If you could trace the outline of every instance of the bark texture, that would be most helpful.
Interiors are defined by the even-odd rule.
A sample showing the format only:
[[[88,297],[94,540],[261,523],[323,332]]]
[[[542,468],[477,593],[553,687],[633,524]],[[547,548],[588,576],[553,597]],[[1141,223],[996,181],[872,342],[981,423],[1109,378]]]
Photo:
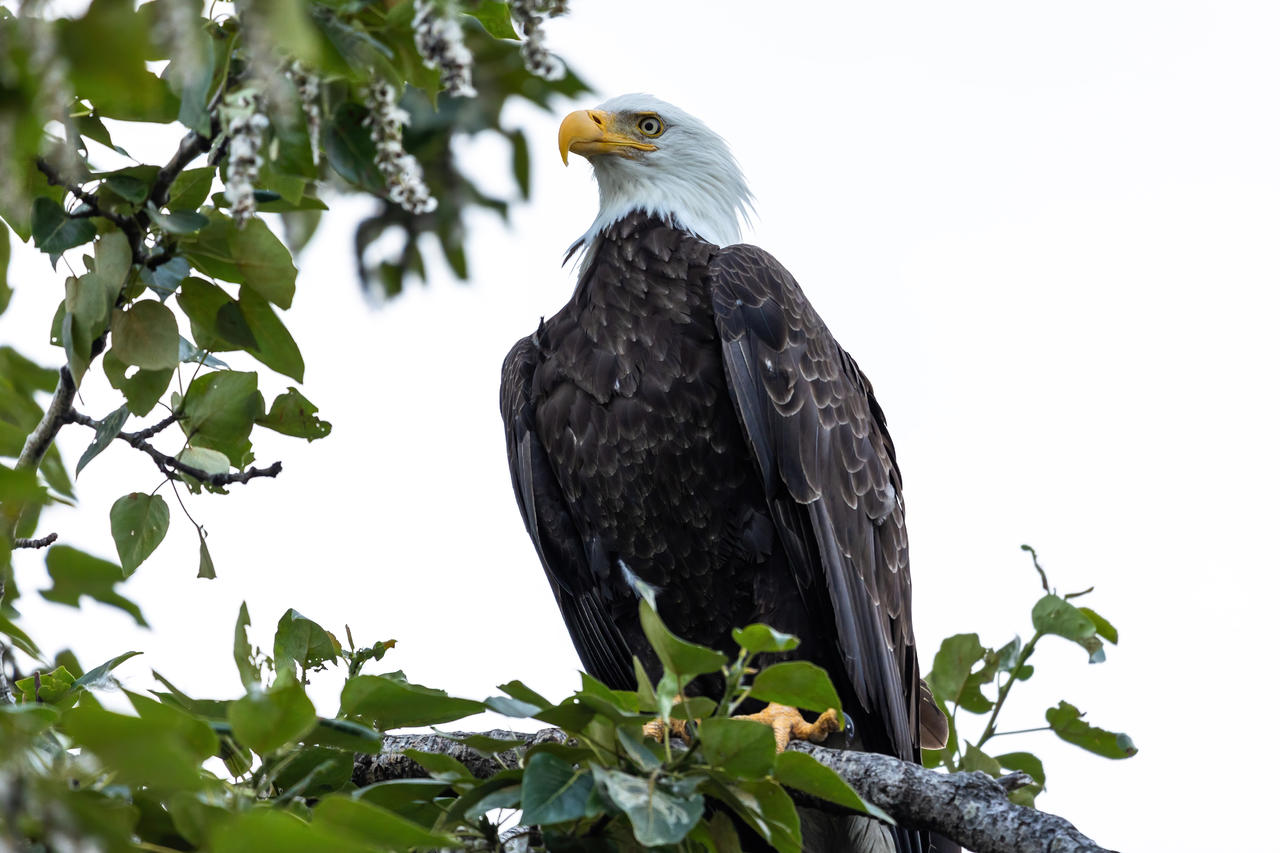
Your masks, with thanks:
[[[806,752],[841,776],[866,799],[884,810],[900,823],[944,834],[975,853],[1114,853],[1092,841],[1062,817],[1010,803],[1005,793],[1031,781],[1021,773],[998,780],[979,772],[943,774],[886,755],[828,748],[794,740],[787,749]],[[402,753],[408,748],[448,755],[465,765],[476,777],[485,778],[506,767],[517,767],[526,748],[549,741],[564,742],[567,736],[557,728],[531,733],[495,730],[484,733],[495,738],[525,741],[525,745],[489,757],[451,738],[438,735],[387,735],[381,755],[357,755],[352,778],[357,787],[391,779],[425,777],[426,771]],[[842,807],[793,791],[797,804],[845,814]]]

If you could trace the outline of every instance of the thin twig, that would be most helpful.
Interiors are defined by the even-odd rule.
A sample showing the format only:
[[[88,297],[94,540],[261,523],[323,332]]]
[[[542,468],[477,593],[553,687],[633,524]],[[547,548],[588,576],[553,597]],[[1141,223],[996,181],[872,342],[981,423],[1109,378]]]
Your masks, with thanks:
[[[164,475],[171,478],[183,474],[212,487],[220,487],[234,483],[244,483],[260,477],[276,477],[282,470],[282,463],[278,461],[265,468],[253,467],[238,473],[219,473],[213,474],[183,462],[154,448],[147,439],[178,420],[182,415],[171,414],[153,426],[134,433],[119,432],[115,437],[150,456]],[[99,422],[73,408],[65,414],[65,421],[97,429]]]
[[[30,538],[18,538],[14,540],[12,547],[16,549],[22,548],[33,549],[38,549],[47,547],[53,544],[58,538],[58,534],[53,532],[44,537],[36,539]]]
[[[1026,544],[1022,544],[1021,549],[1030,553],[1035,569],[1039,573],[1044,591],[1049,594],[1052,594],[1046,573],[1038,562],[1038,556],[1034,548]]]

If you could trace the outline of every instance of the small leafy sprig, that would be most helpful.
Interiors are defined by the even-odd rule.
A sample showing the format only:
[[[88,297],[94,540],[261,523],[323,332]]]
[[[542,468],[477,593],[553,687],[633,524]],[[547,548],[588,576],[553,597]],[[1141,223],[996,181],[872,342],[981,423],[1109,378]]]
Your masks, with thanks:
[[[1047,725],[1029,729],[1001,730],[996,726],[1014,685],[1030,679],[1036,670],[1029,662],[1040,641],[1049,636],[1061,637],[1082,647],[1088,654],[1089,664],[1105,662],[1104,643],[1117,644],[1119,635],[1113,625],[1091,608],[1073,605],[1071,601],[1093,592],[1093,588],[1060,596],[1054,591],[1033,547],[1023,544],[1022,549],[1029,553],[1045,594],[1034,605],[1031,612],[1033,635],[1024,645],[1019,635],[997,649],[984,646],[976,633],[957,634],[943,641],[926,680],[947,718],[950,736],[946,749],[923,751],[924,765],[954,772],[980,770],[996,777],[1007,771],[1024,771],[1037,782],[1010,793],[1012,802],[1030,806],[1046,784],[1043,763],[1035,754],[1024,750],[991,755],[983,749],[994,738],[1051,730],[1063,740],[1095,754],[1114,759],[1130,758],[1138,751],[1129,735],[1095,727],[1084,721],[1084,713],[1065,700],[1045,711]],[[974,741],[964,740],[963,751],[956,718],[961,710],[979,718],[981,731]],[[995,685],[995,699],[990,698],[983,688]]]

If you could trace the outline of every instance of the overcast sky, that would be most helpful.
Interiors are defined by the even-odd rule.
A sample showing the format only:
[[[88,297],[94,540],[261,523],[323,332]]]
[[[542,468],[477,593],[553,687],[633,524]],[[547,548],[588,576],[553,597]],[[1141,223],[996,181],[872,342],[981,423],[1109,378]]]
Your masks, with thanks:
[[[597,198],[585,160],[561,166],[554,144],[560,115],[627,91],[648,91],[702,118],[731,144],[756,194],[758,217],[746,235],[787,264],[836,335],[876,384],[903,467],[912,547],[916,632],[926,671],[942,637],[975,630],[989,646],[1031,633],[1028,612],[1041,590],[1021,543],[1033,543],[1060,592],[1097,587],[1086,600],[1120,629],[1105,665],[1087,666],[1083,650],[1047,640],[1036,654],[1037,677],[1014,690],[1003,720],[1009,729],[1043,725],[1043,708],[1066,698],[1098,725],[1128,732],[1142,751],[1132,760],[1111,763],[1037,734],[993,740],[992,752],[1032,749],[1045,759],[1050,788],[1040,800],[1105,845],[1128,851],[1253,848],[1258,827],[1232,816],[1268,814],[1268,785],[1204,775],[1252,760],[1276,699],[1275,678],[1258,664],[1275,653],[1277,420],[1275,400],[1280,269],[1280,8],[1271,3],[872,3],[576,2],[570,17],[548,24],[549,41],[600,93],[549,114],[513,107],[504,120],[528,131],[534,158],[534,198],[505,225],[478,214],[472,221],[472,283],[456,284],[436,265],[432,285],[378,308],[359,295],[348,239],[360,205],[340,203],[303,261],[294,308],[285,316],[307,359],[306,394],[334,424],[333,436],[312,445],[267,434],[258,445],[259,461],[284,460],[284,475],[186,505],[206,528],[219,579],[196,581],[197,537],[175,504],[168,540],[123,589],[142,606],[155,630],[137,631],[125,614],[86,603],[83,614],[38,599],[44,568],[35,554],[18,561],[26,629],[50,652],[70,643],[87,666],[134,648],[147,652],[118,670],[130,689],[148,689],[153,667],[197,695],[230,696],[240,688],[229,648],[237,607],[248,601],[258,642],[268,646],[275,621],[289,606],[364,644],[393,637],[401,642],[383,663],[419,682],[480,698],[514,676],[557,698],[575,688],[577,663],[511,496],[497,402],[499,364],[512,343],[565,302],[574,282],[559,258],[593,218]],[[159,482],[151,463],[117,442],[80,477],[81,509],[49,513],[39,531],[114,560],[106,512],[118,496]],[[0,320],[0,340],[56,364],[45,337],[63,282],[30,250],[14,257],[14,305]],[[480,138],[464,149],[464,167],[488,187],[509,187],[505,142]],[[118,405],[95,366],[79,405],[99,418]],[[319,681],[314,694],[322,713],[336,710],[336,681]],[[67,428],[59,444],[73,463],[90,436]],[[267,397],[286,383],[263,376]]]

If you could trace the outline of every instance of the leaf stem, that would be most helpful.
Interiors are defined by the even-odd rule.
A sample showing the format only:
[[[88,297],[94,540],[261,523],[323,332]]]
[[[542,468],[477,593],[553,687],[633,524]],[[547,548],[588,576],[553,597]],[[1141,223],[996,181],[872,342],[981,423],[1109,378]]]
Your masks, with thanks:
[[[1007,698],[1012,685],[1017,679],[1017,674],[1032,654],[1039,639],[1045,635],[1038,630],[1023,649],[1009,674],[1008,678],[999,690],[997,700],[991,712],[987,725],[975,746],[980,748],[995,735],[995,726],[997,718]],[[1029,546],[1022,546],[1029,550]]]

